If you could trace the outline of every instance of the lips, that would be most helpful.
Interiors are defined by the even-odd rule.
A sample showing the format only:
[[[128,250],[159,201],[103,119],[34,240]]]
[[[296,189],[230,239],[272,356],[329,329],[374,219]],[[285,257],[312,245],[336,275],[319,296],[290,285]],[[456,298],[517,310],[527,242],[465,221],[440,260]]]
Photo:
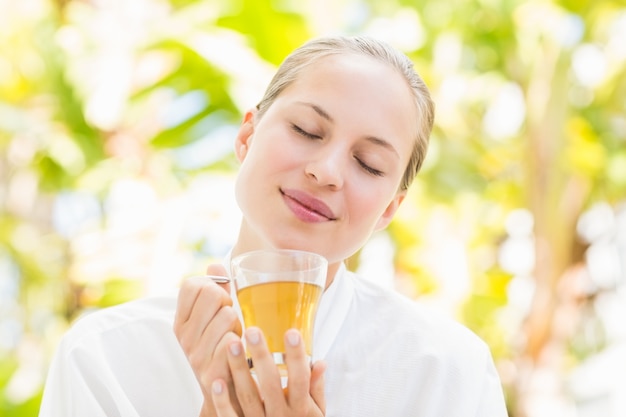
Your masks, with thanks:
[[[322,201],[305,192],[291,189],[281,189],[281,193],[283,196],[287,205],[296,216],[301,220],[307,222],[320,222],[322,221],[337,220],[332,210]]]

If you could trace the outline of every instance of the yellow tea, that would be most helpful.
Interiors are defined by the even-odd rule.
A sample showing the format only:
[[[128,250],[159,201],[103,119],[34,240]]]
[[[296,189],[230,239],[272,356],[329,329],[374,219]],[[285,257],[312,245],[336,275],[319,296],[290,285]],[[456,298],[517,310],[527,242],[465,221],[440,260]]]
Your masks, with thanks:
[[[315,315],[322,292],[322,287],[311,283],[279,281],[252,285],[238,290],[237,295],[246,328],[254,326],[261,328],[267,341],[271,353],[285,353],[284,342],[284,333],[291,328],[296,328],[301,332],[307,354],[311,357],[313,328]]]

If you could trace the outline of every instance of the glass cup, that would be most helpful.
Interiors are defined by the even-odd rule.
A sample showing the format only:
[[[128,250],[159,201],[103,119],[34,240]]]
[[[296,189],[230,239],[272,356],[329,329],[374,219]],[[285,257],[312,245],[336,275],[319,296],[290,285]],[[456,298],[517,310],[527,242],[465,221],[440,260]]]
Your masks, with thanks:
[[[233,258],[231,264],[232,274],[242,315],[244,328],[257,327],[263,331],[267,344],[284,382],[286,381],[286,374],[284,336],[287,330],[293,328],[298,329],[302,336],[309,362],[312,356],[313,334],[314,322],[322,292],[325,286],[327,270],[327,260],[320,255],[306,251],[280,250],[262,250],[245,253]],[[251,370],[254,375],[254,366],[249,358]]]

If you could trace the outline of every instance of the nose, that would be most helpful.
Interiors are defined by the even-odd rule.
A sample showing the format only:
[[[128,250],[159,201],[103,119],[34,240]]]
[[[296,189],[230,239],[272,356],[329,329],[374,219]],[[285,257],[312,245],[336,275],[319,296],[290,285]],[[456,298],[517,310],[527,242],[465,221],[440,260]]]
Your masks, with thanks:
[[[307,176],[317,182],[318,185],[328,187],[334,189],[339,189],[343,187],[344,179],[343,166],[341,162],[341,151],[339,150],[328,149],[322,152],[318,152],[312,155],[310,160],[306,165],[305,172]]]

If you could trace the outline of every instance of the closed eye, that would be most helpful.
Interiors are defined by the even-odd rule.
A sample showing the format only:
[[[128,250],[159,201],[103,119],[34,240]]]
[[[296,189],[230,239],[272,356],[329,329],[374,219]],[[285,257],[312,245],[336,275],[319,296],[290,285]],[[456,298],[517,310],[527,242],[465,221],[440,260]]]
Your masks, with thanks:
[[[321,136],[310,133],[304,130],[298,126],[294,124],[291,124],[291,128],[298,134],[307,138],[312,139],[321,139]]]
[[[372,167],[368,165],[362,160],[359,158],[355,157],[355,159],[360,166],[367,172],[373,175],[378,176],[383,176],[384,174],[383,172]]]

